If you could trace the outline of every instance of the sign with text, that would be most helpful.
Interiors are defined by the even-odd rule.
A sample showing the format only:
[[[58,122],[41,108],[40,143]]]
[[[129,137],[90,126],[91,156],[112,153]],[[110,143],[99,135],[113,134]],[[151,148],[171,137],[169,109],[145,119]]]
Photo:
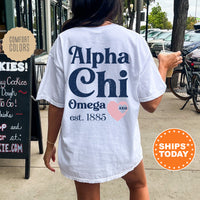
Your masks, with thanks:
[[[35,37],[34,36],[31,31],[26,28],[20,27],[15,27],[8,31],[6,35],[4,36],[3,41],[3,48],[4,52],[7,56],[7,57],[16,61],[22,61],[26,60],[32,56],[30,55],[33,55],[36,45]]]
[[[10,59],[4,54],[0,54],[0,158],[8,158],[29,159],[30,155],[30,144],[31,130],[30,132],[31,124],[31,103],[32,75],[32,65],[31,58],[25,61],[19,62],[14,61]]]

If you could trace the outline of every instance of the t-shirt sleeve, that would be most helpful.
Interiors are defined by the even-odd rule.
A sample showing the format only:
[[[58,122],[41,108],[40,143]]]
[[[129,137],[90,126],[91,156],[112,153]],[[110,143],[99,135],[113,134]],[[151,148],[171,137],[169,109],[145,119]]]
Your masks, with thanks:
[[[142,56],[141,58],[143,59],[141,62],[143,66],[142,65],[141,70],[139,76],[138,91],[137,89],[139,101],[141,102],[145,102],[153,100],[164,94],[166,89],[166,85],[164,81],[163,81],[156,65],[150,51],[148,46],[147,46],[146,42],[143,41]]]
[[[44,75],[42,80],[38,91],[36,100],[40,100],[43,99],[47,101],[51,104],[57,107],[62,108],[64,107],[64,101],[65,103],[64,96],[65,84],[64,73],[62,69],[62,66],[58,66],[55,62],[55,60],[53,50],[55,49],[52,49],[49,55],[47,64]]]

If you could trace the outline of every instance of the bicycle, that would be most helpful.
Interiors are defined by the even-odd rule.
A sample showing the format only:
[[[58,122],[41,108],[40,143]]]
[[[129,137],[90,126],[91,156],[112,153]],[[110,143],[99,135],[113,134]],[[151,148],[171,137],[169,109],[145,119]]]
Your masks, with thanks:
[[[193,98],[193,103],[195,108],[198,113],[200,113],[200,63],[195,61],[194,59],[187,59],[187,52],[183,51],[182,54],[183,58],[183,62],[179,67],[175,68],[175,69],[172,76],[169,80],[169,86],[173,94],[177,97],[182,100],[187,100],[181,109],[182,110],[183,110],[191,98],[192,100]]]

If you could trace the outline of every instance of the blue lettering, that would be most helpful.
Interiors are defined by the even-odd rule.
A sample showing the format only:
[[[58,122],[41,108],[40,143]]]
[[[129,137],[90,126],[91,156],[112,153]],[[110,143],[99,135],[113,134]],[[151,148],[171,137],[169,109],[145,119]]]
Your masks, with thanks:
[[[106,59],[105,62],[106,64],[110,64],[110,63],[114,64],[118,63],[116,61],[116,54],[112,52],[110,52],[110,48],[106,48],[105,51],[106,54],[105,59]],[[113,61],[110,61],[110,56],[112,59],[111,60]]]
[[[105,81],[105,71],[101,72],[97,72],[98,76],[98,93],[97,97],[106,97],[105,94],[105,86],[107,82],[109,86],[110,91],[109,89],[109,96],[107,97],[117,97],[116,92],[116,84],[114,80],[112,79],[106,79]]]
[[[104,59],[104,58],[103,54],[99,52],[100,53],[97,52],[95,53],[93,53],[93,64],[92,68],[97,68],[97,64],[99,64],[103,63]]]
[[[74,64],[76,58],[79,59],[79,63],[81,64],[85,64],[84,61],[82,52],[82,48],[77,46],[73,46],[71,47],[70,47],[69,51],[70,55],[73,55],[73,58],[71,64]],[[72,50],[74,47],[75,49],[74,54]]]
[[[69,48],[69,54],[73,56],[72,59],[71,64],[75,64],[76,59],[79,64],[92,64],[92,68],[97,68],[97,65],[100,64],[104,63],[105,64],[118,64],[116,63],[122,64],[126,63],[129,64],[129,56],[127,53],[123,52],[122,52],[117,55],[113,52],[110,52],[110,48],[105,48],[104,51],[100,52],[92,52],[91,48],[86,48],[84,53],[82,48],[77,46],[73,46]],[[86,60],[85,61],[83,55],[85,55]]]
[[[121,70],[119,74],[122,79],[119,79],[120,87],[120,92],[119,96],[117,96],[116,84],[115,80],[111,79],[106,79],[105,76],[106,71],[98,72],[96,72],[98,76],[98,80],[97,97],[106,97],[105,90],[106,86],[109,88],[107,96],[110,97],[128,97],[127,92],[127,84],[128,78],[124,78],[127,76],[127,72],[125,70]],[[92,95],[95,91],[96,90],[91,91],[90,93],[86,93],[82,91],[80,91],[77,84],[79,83],[88,85],[94,82],[95,78],[95,74],[94,71],[88,68],[79,68],[72,72],[69,78],[69,86],[73,94],[74,94],[79,97],[88,97]],[[79,81],[77,81],[79,73],[83,71],[86,70],[89,74],[89,79],[88,76],[86,81],[86,76],[87,75],[81,76]]]
[[[128,97],[127,92],[127,82],[128,78],[125,79],[119,79],[120,83],[120,96],[118,97]],[[127,72],[125,70],[121,70],[123,71],[120,71],[120,76],[123,78],[125,78],[127,76]]]
[[[118,55],[120,56],[118,60],[118,61],[120,64],[127,63],[129,64],[129,55],[127,53],[123,52]]]
[[[105,103],[101,102],[98,102],[100,101],[94,103],[90,102],[89,103],[83,102],[85,103],[81,102],[77,102],[75,99],[71,99],[68,104],[69,108],[72,109],[87,109],[95,111],[98,111],[102,109],[106,109],[106,107]]]
[[[95,79],[95,74],[92,69],[86,68],[79,68],[72,72],[72,73],[69,78],[69,86],[72,92],[77,96],[82,97],[86,97],[90,96],[94,93],[94,89],[92,92],[88,93],[84,93],[79,90],[77,86],[77,77],[80,72],[84,70],[87,70],[89,73],[89,79],[87,82],[84,76],[80,76],[82,77],[80,79],[81,83],[86,84],[91,84]]]

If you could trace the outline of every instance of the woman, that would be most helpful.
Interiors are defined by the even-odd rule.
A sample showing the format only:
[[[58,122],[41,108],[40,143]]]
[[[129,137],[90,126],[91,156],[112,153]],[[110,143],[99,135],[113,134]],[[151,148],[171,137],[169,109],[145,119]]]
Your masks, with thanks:
[[[176,66],[183,61],[179,52],[168,55],[159,55],[159,72],[156,67],[146,42],[137,34],[120,26],[113,23],[120,13],[120,0],[72,0],[72,6],[73,18],[65,23],[63,27],[63,31],[58,37],[53,46],[49,55],[47,68],[38,93],[37,99],[45,99],[50,102],[49,111],[49,119],[47,145],[44,160],[46,167],[52,171],[56,171],[50,166],[50,159],[55,160],[55,154],[56,150],[54,146],[61,126],[58,151],[59,165],[62,173],[67,177],[75,181],[78,200],[100,200],[100,183],[112,180],[121,177],[126,181],[130,191],[130,199],[143,200],[149,199],[148,191],[144,169],[142,152],[138,122],[138,115],[140,103],[148,112],[153,112],[157,107],[166,88],[165,81],[167,70]]]

